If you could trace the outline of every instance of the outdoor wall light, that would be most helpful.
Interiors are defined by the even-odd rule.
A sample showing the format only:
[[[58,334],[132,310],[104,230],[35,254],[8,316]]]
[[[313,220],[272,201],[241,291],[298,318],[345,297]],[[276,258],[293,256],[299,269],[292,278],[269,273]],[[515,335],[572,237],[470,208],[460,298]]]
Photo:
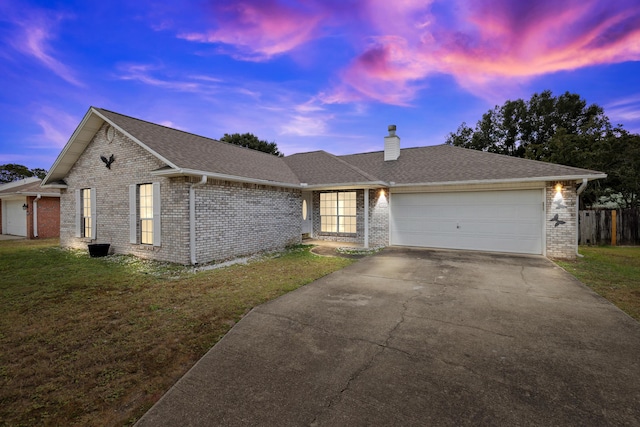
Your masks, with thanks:
[[[560,194],[562,191],[563,187],[561,183],[557,183],[555,186],[555,190],[557,194]]]
[[[26,211],[28,209],[28,205],[25,203],[24,205],[23,203],[22,209]]]
[[[385,195],[385,191],[384,189],[380,189],[379,194],[380,197],[384,197]]]

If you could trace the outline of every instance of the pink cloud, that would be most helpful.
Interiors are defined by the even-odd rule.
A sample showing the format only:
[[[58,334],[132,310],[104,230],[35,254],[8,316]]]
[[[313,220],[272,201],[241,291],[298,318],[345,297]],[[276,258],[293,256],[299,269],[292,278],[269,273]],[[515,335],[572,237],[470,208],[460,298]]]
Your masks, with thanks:
[[[359,94],[358,98],[367,98],[376,100],[380,102],[399,105],[406,105],[413,95],[420,87],[418,81],[433,71],[433,65],[428,58],[422,58],[416,55],[404,38],[396,36],[386,36],[376,38],[366,51],[354,60],[348,68],[342,74],[343,81],[354,91],[343,91],[341,94],[333,93],[333,102],[340,102],[341,98],[353,96],[353,92]],[[325,98],[328,102],[330,98]]]
[[[315,3],[311,1],[294,4],[290,2],[275,0],[246,0],[242,1],[213,1],[211,9],[216,23],[216,29],[203,32],[192,32],[179,35],[179,37],[191,41],[206,43],[219,43],[231,46],[236,50],[231,54],[239,59],[259,61],[287,52],[305,43],[315,37],[321,22],[327,15],[321,3]]]
[[[371,0],[367,3],[372,31],[377,33],[363,51],[342,73],[343,82],[322,97],[327,102],[343,102],[360,101],[364,98],[386,103],[407,105],[425,85],[426,79],[437,73],[452,75],[462,87],[479,96],[489,98],[502,88],[524,83],[537,76],[595,65],[640,60],[640,5],[637,1],[623,0],[614,3],[603,0],[568,0],[561,3],[556,0],[539,0],[532,2],[517,0],[458,0],[447,5],[409,0],[400,1],[393,9],[382,0]]]

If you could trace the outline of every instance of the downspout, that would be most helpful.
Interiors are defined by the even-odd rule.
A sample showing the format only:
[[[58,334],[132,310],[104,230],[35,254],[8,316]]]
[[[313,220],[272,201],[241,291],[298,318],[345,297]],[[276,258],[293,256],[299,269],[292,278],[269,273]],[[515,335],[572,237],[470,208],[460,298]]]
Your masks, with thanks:
[[[581,184],[578,188],[576,192],[577,193],[576,200],[576,229],[577,227],[576,234],[576,254],[579,258],[583,256],[578,252],[579,246],[579,213],[580,199],[580,195],[586,188],[588,184],[588,179],[584,177]]]
[[[364,192],[364,234],[365,232],[364,239],[364,247],[368,249],[369,247],[369,189],[365,187]]]
[[[33,205],[32,203],[33,209],[33,230],[34,238],[38,237],[37,217],[38,211],[38,200],[42,197],[40,193],[38,193],[36,198],[33,201]]]
[[[206,184],[207,180],[206,175],[203,175],[200,181],[196,183],[191,183],[189,190],[189,215],[190,225],[189,223],[190,231],[189,235],[190,241],[190,256],[192,265],[197,265],[196,242],[196,224],[195,193],[195,188]]]

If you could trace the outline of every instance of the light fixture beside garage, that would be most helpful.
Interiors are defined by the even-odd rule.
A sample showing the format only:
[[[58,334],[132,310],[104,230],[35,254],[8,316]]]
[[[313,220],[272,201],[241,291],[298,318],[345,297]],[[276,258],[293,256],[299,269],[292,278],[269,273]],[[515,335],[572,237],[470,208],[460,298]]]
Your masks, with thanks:
[[[561,194],[563,187],[561,183],[557,183],[555,186],[556,195],[557,194]]]
[[[24,205],[23,203],[22,209],[26,211],[28,209],[28,205],[25,203]]]

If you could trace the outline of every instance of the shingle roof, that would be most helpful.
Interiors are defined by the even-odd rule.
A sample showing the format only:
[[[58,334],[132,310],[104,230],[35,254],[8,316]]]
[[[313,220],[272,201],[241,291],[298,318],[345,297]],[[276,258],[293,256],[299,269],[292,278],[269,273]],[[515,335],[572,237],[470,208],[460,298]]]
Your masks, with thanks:
[[[100,113],[152,151],[163,158],[175,168],[214,173],[283,183],[296,184],[300,182],[297,177],[287,166],[284,159],[273,155],[204,137],[137,119],[99,108],[94,109]]]
[[[125,133],[137,143],[163,161],[167,166],[157,171],[158,174],[176,175],[205,175],[227,179],[299,187],[301,183],[317,187],[343,187],[351,185],[413,185],[530,180],[571,179],[597,179],[606,176],[600,172],[548,163],[517,158],[445,145],[401,149],[398,160],[384,161],[384,151],[338,156],[322,151],[295,154],[287,157],[279,157],[148,122],[103,109],[91,107],[59,156],[44,181],[46,186],[64,178],[105,121]]]
[[[285,161],[291,170],[297,175],[301,182],[311,185],[357,183],[379,181],[376,177],[371,175],[355,166],[338,157],[324,151],[314,151],[314,152],[294,154],[285,158]]]
[[[27,195],[46,194],[48,196],[61,194],[59,189],[43,189],[40,184],[41,184],[42,180],[35,177],[33,178],[29,178],[14,182],[3,185],[0,185],[0,196],[13,195]]]
[[[582,177],[590,175],[603,175],[599,172],[544,162],[518,158],[502,155],[446,145],[432,146],[402,149],[398,160],[385,162],[383,151],[377,152],[339,156],[345,161],[384,181],[402,184],[462,182],[490,180],[511,180],[550,177]]]

